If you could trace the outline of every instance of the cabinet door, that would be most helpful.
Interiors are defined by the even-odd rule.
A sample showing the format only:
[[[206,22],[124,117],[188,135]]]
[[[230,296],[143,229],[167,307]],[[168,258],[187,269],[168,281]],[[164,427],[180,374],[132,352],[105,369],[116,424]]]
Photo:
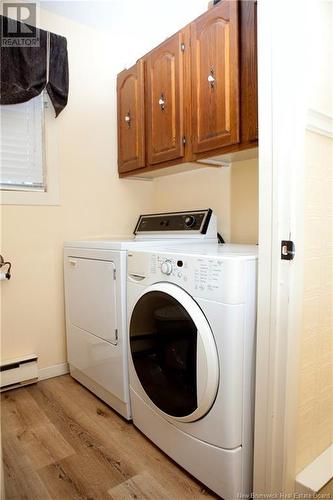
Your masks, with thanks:
[[[144,111],[144,70],[143,66],[144,62],[141,60],[131,68],[122,72],[118,75],[117,82],[118,116],[118,169],[120,173],[131,171],[145,166],[145,142]]]
[[[184,157],[183,132],[183,67],[182,34],[178,33],[150,53],[146,59],[147,84],[146,88],[147,118],[147,134],[148,164],[155,164]]]
[[[225,0],[198,18],[191,26],[192,62],[192,129],[193,151],[198,153],[233,144],[239,143],[239,84],[238,21],[238,1]]]
[[[258,103],[257,80],[257,2],[253,0],[242,0],[240,3],[240,10],[239,12],[240,20],[239,24],[241,33],[240,54],[241,59],[240,64],[241,68],[240,72],[241,92],[241,142],[249,142],[258,140]]]

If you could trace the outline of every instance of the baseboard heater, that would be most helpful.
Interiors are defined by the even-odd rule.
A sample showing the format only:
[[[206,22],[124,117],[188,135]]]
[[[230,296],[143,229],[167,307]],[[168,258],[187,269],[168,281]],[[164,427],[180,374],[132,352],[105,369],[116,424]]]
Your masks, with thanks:
[[[0,366],[0,392],[5,391],[38,382],[38,363],[37,365],[38,357],[33,354],[27,356],[2,362]]]

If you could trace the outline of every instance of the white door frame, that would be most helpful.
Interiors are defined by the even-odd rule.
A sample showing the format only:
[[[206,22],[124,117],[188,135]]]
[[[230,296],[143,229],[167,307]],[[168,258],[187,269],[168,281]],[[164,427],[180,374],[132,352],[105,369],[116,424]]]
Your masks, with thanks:
[[[255,494],[293,492],[295,477],[297,400],[298,388],[298,352],[301,327],[303,264],[302,252],[303,244],[303,233],[302,224],[295,224],[303,219],[303,191],[306,108],[306,35],[305,2],[301,0],[258,0],[258,55],[259,77],[259,256],[258,307],[256,386],[254,467],[254,490]],[[295,259],[291,261],[280,260],[280,240],[291,240],[295,242],[296,252]]]

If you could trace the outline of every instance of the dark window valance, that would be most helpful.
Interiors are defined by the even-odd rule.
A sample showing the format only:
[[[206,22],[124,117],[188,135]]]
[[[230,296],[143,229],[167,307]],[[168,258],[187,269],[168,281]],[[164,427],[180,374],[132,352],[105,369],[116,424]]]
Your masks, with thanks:
[[[37,96],[46,88],[55,110],[56,116],[60,113],[67,103],[68,98],[69,80],[67,45],[67,38],[40,29],[36,30],[37,46],[14,45],[15,41],[9,46],[5,46],[4,31],[3,26],[12,26],[11,32],[15,31],[16,21],[0,15],[1,29],[1,44],[0,48],[1,58],[0,75],[1,79],[0,94],[0,104],[15,104],[25,102]],[[20,32],[24,33],[24,28]]]

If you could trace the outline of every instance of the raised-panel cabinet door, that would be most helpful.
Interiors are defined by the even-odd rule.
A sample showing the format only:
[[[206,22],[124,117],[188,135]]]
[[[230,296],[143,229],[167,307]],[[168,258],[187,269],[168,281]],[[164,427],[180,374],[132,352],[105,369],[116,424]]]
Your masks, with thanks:
[[[142,59],[135,65],[129,69],[122,72],[118,75],[117,82],[118,118],[118,169],[120,173],[128,172],[145,166],[145,137],[144,114],[144,63]]]
[[[182,34],[178,33],[150,53],[146,59],[146,71],[147,79],[146,92],[147,114],[147,136],[148,164],[155,164],[184,157],[183,132],[183,67]]]
[[[199,153],[229,145],[239,143],[239,68],[238,35],[238,1],[225,0],[211,9],[191,24],[192,62],[192,129],[193,151]]]

